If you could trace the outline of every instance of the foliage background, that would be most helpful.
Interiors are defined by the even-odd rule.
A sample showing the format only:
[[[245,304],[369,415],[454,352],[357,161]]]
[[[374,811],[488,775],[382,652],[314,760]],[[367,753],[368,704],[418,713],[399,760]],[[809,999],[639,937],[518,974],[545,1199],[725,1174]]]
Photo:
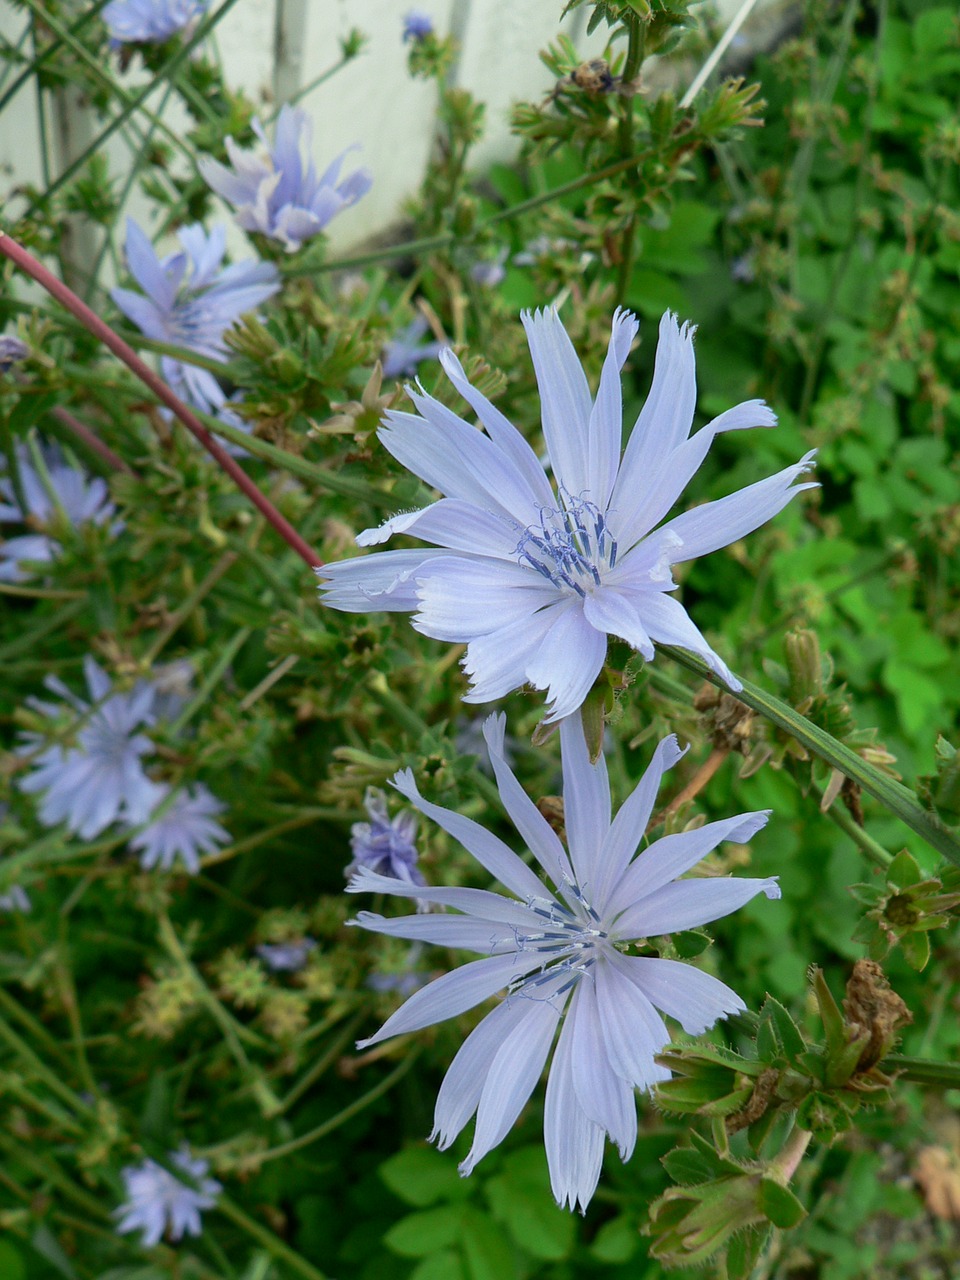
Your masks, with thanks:
[[[78,687],[83,653],[94,652],[119,680],[182,658],[194,672],[189,717],[159,745],[174,776],[206,782],[225,803],[232,842],[192,877],[141,873],[120,836],[86,843],[39,826],[11,749],[3,758],[2,883],[27,886],[34,911],[0,921],[2,1087],[0,1275],[137,1280],[355,1275],[362,1280],[556,1280],[585,1275],[636,1280],[676,1274],[648,1257],[647,1206],[670,1182],[659,1162],[689,1126],[644,1102],[638,1151],[625,1169],[613,1158],[585,1219],[559,1212],[549,1195],[536,1106],[471,1179],[425,1143],[439,1078],[471,1022],[467,1017],[357,1058],[351,1044],[397,1003],[369,989],[370,975],[402,975],[409,959],[401,946],[344,929],[343,870],[365,790],[410,765],[430,798],[500,825],[495,793],[467,744],[480,718],[464,706],[455,652],[415,634],[402,616],[321,613],[310,576],[183,432],[164,426],[139,385],[52,303],[36,301],[8,272],[1,314],[31,345],[30,360],[0,381],[4,453],[36,428],[65,440],[90,471],[107,472],[50,414],[59,405],[87,421],[137,473],[108,476],[126,531],[113,542],[85,530],[32,588],[4,595],[0,624],[0,727],[11,748],[47,673]],[[714,645],[743,674],[791,699],[786,636],[806,628],[833,665],[823,698],[805,710],[842,739],[872,728],[908,784],[934,772],[936,735],[953,733],[958,714],[960,247],[960,27],[952,7],[911,0],[806,7],[801,30],[750,69],[765,102],[762,129],[700,116],[696,146],[674,151],[653,99],[575,95],[567,50],[553,47],[558,94],[516,112],[522,161],[468,177],[482,113],[463,92],[442,93],[435,159],[407,223],[411,251],[370,255],[346,274],[315,245],[285,262],[283,298],[233,334],[230,372],[265,447],[245,465],[324,560],[348,555],[353,533],[423,496],[375,442],[381,408],[401,402],[396,383],[371,384],[375,359],[419,303],[468,357],[467,370],[535,440],[539,406],[516,312],[555,300],[595,380],[614,304],[624,301],[644,322],[625,376],[625,421],[633,421],[650,380],[656,320],[667,306],[696,322],[701,420],[755,394],[779,412],[779,429],[719,439],[687,497],[703,502],[818,450],[821,489],[746,541],[689,568],[682,598]],[[757,720],[748,745],[771,753],[747,778],[733,753],[677,821],[771,806],[776,817],[750,850],[716,855],[716,868],[780,875],[784,899],[753,904],[718,926],[702,962],[732,983],[753,1010],[773,993],[812,1037],[820,1034],[805,971],[820,964],[836,994],[867,943],[853,886],[879,877],[840,800],[820,812],[830,775]],[[924,1149],[948,1151],[946,1186],[958,1178],[957,1091],[903,1085],[833,1145],[814,1145],[794,1184],[810,1217],[774,1241],[756,1274],[774,1277],[949,1276],[957,1228],[915,1178]],[[144,1252],[111,1230],[123,1166],[185,1139],[211,1161],[228,1194],[199,1241]],[[667,728],[693,744],[674,786],[690,779],[716,744],[690,675],[661,656],[623,692],[609,739],[614,796],[623,797]],[[919,973],[895,947],[886,972],[914,1015],[902,1052],[951,1062],[957,1054],[959,955],[955,925],[932,934],[932,959]],[[15,233],[70,274],[67,215],[79,214],[113,235],[117,195],[127,175],[104,172],[96,157],[67,184],[35,193]],[[193,152],[216,151],[252,114],[213,60],[183,62],[173,83],[193,121],[184,141]],[[172,166],[158,137],[137,177],[158,205],[158,230],[214,214],[203,184]],[[535,797],[559,791],[556,750],[529,746],[540,698],[527,694],[506,704],[520,778]],[[619,176],[537,200],[600,169],[624,101],[657,155]],[[863,802],[868,841],[937,871],[938,855],[877,804]],[[435,883],[466,883],[475,872],[442,833],[421,828],[422,870]],[[298,976],[267,974],[254,944],[306,934],[321,944]],[[88,81],[88,63],[49,28],[43,82]],[[444,80],[444,42],[410,55],[414,73]],[[470,269],[505,252],[503,281],[483,286]],[[432,363],[419,370],[429,392],[457,407]],[[91,23],[76,40],[105,60],[103,29]],[[529,264],[515,261],[541,235],[551,244]],[[452,960],[438,951],[415,962],[438,972]],[[88,295],[118,321],[94,278]],[[743,1027],[714,1034],[743,1046]]]

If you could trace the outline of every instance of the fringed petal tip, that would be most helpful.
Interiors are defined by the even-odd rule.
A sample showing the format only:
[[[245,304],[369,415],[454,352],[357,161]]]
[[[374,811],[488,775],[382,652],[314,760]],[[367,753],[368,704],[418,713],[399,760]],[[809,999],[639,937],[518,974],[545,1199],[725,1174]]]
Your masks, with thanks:
[[[420,799],[420,794],[411,768],[400,769],[389,781],[391,785],[408,799]]]
[[[774,876],[767,879],[761,886],[761,890],[769,900],[775,900],[780,899],[782,895],[778,881],[779,877]]]

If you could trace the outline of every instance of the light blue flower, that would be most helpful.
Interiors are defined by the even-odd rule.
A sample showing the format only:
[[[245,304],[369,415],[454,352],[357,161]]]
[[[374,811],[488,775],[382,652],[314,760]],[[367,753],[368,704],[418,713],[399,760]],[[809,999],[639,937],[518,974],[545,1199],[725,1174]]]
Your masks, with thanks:
[[[20,885],[13,885],[9,891],[0,895],[0,913],[28,913],[32,910],[30,900],[25,890]]]
[[[25,359],[30,354],[30,350],[26,343],[14,335],[1,335],[0,340],[0,374],[8,372],[12,365]]]
[[[112,0],[102,11],[101,16],[107,27],[113,43],[161,43],[186,27],[192,20],[206,9],[208,0]]]
[[[65,822],[70,830],[84,839],[92,839],[118,819],[135,826],[146,820],[155,802],[156,787],[145,774],[140,758],[154,751],[152,740],[135,730],[153,723],[153,687],[142,679],[128,692],[112,692],[112,681],[89,654],[84,660],[84,672],[91,701],[86,702],[71,691],[58,677],[48,676],[44,685],[68,705],[28,698],[28,705],[35,711],[56,720],[68,709],[77,715],[77,727],[68,744],[54,743],[45,747],[45,736],[32,732],[22,733],[18,754],[31,756],[31,772],[17,784],[25,793],[42,793],[39,809],[40,822],[49,827]]]
[[[365,796],[365,807],[372,821],[354,823],[351,828],[351,848],[355,859],[344,871],[348,875],[360,868],[368,868],[382,876],[393,877],[412,884],[422,885],[424,880],[416,865],[419,854],[416,846],[417,820],[411,813],[404,812],[391,819],[388,814],[386,797],[382,791],[369,787]]]
[[[191,350],[214,361],[224,362],[228,357],[223,335],[244,313],[252,311],[281,288],[277,271],[272,264],[249,260],[222,267],[226,246],[226,226],[216,225],[208,235],[200,224],[181,228],[178,234],[183,250],[159,260],[148,237],[132,218],[127,220],[126,250],[127,266],[144,293],[118,288],[110,291],[115,304],[150,338]],[[163,355],[161,363],[162,376],[174,392],[187,403],[243,429],[248,429],[240,418],[228,408],[225,391],[210,371]]]
[[[170,800],[171,788],[165,784],[156,784],[150,824],[130,840],[130,849],[140,852],[140,864],[145,871],[156,867],[169,872],[178,856],[189,874],[196,874],[200,868],[200,857],[229,842],[230,835],[214,818],[226,807],[201,783],[191,792],[186,788],[176,791]]]
[[[392,340],[388,342],[382,357],[382,373],[385,378],[396,378],[402,376],[414,377],[418,366],[423,360],[438,357],[443,345],[435,340],[423,344],[420,340],[428,330],[426,318],[418,315]]]
[[[726,497],[694,508],[660,526],[721,432],[775,424],[775,416],[762,400],[751,400],[730,409],[690,436],[696,398],[692,328],[664,314],[652,386],[621,458],[622,413],[620,373],[639,325],[632,315],[617,310],[595,400],[556,310],[522,314],[539,387],[543,428],[555,489],[531,446],[501,412],[470,384],[456,355],[445,349],[439,359],[449,378],[477,414],[487,434],[478,431],[424,391],[407,388],[418,414],[388,411],[378,438],[399,462],[446,496],[424,509],[394,517],[356,539],[364,547],[403,532],[437,545],[432,549],[387,551],[318,568],[325,604],[348,612],[413,611],[413,627],[432,638],[468,645],[462,666],[473,683],[466,702],[495,700],[526,683],[547,691],[551,720],[561,719],[579,708],[605,662],[608,635],[619,636],[651,661],[655,643],[674,644],[699,654],[735,691],[741,686],[674,598],[671,567],[742,538],[781,510],[806,485],[793,483],[811,467],[813,456]]]
[[[127,1200],[113,1213],[119,1220],[116,1228],[119,1234],[138,1230],[142,1232],[142,1244],[146,1249],[157,1245],[167,1230],[172,1241],[179,1241],[186,1234],[198,1237],[201,1233],[200,1211],[214,1207],[222,1186],[215,1180],[205,1176],[209,1167],[208,1161],[191,1156],[187,1147],[183,1146],[179,1151],[170,1153],[171,1162],[197,1182],[198,1188],[187,1185],[152,1159],[147,1159],[139,1165],[121,1169]]]
[[[599,1178],[605,1134],[615,1142],[626,1161],[638,1136],[634,1089],[646,1090],[669,1074],[654,1058],[671,1040],[660,1013],[676,1019],[688,1034],[700,1034],[720,1018],[746,1007],[733,990],[696,967],[671,960],[627,953],[628,946],[656,936],[699,927],[734,911],[760,893],[779,898],[776,880],[721,877],[679,879],[723,841],[747,842],[767,821],[768,812],[747,813],[659,839],[637,855],[663,773],[682,756],[674,736],[662,740],[637,787],[613,819],[604,757],[590,765],[578,713],[560,723],[567,850],[503,760],[504,716],[488,717],[485,734],[503,805],[547,881],[497,837],[472,820],[422,799],[409,769],[398,774],[393,784],[421,811],[463,845],[513,896],[472,888],[423,888],[361,868],[347,890],[401,896],[453,912],[387,918],[364,910],[353,923],[382,934],[475,952],[482,956],[414,993],[361,1048],[459,1015],[506,989],[507,994],[465,1040],[448,1070],[437,1099],[432,1137],[446,1150],[476,1112],[474,1143],[460,1170],[465,1175],[506,1135],[536,1086],[559,1030],[546,1090],[544,1132],[552,1189],[559,1204],[587,1208]]]
[[[430,15],[420,10],[410,10],[403,18],[403,42],[420,42],[434,33],[434,24]]]
[[[17,447],[17,463],[23,506],[10,476],[0,476],[0,524],[27,522],[33,531],[0,543],[0,581],[21,582],[31,576],[26,566],[29,562],[49,563],[61,553],[58,524],[64,520],[75,529],[86,523],[102,526],[111,521],[116,509],[109,499],[106,482],[100,477],[90,478],[80,469],[67,463],[57,446],[45,446],[40,450],[45,476],[34,465],[26,448]],[[113,537],[123,529],[122,522],[114,521],[108,527]],[[7,464],[0,458],[0,467]]]
[[[241,228],[279,240],[289,252],[299,249],[304,241],[323,230],[334,216],[357,202],[371,187],[373,179],[369,171],[361,167],[339,182],[342,163],[352,147],[345,151],[318,177],[312,160],[301,158],[304,149],[309,157],[312,139],[312,123],[305,111],[283,105],[276,124],[274,144],[271,148],[259,120],[254,120],[251,126],[268,154],[264,156],[240,149],[229,136],[225,143],[232,169],[208,157],[200,160],[197,168],[208,185],[236,210],[236,220]]]
[[[266,943],[257,946],[256,951],[270,969],[276,972],[295,972],[303,968],[311,951],[317,947],[316,941],[308,936],[296,941],[272,944]]]

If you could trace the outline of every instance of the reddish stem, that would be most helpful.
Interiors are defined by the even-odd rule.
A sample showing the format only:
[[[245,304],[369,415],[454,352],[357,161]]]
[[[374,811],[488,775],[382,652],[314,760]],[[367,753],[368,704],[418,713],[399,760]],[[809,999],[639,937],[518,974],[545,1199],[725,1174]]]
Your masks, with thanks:
[[[136,471],[114,452],[89,428],[77,419],[64,408],[57,406],[50,411],[52,415],[86,444],[89,449],[97,454],[114,469],[136,476]]]
[[[263,515],[268,522],[309,567],[317,567],[323,562],[230,455],[222,447],[200,421],[122,339],[75,294],[5,232],[0,231],[0,251],[53,296],[124,363],[183,424],[199,441],[218,464],[234,481]]]

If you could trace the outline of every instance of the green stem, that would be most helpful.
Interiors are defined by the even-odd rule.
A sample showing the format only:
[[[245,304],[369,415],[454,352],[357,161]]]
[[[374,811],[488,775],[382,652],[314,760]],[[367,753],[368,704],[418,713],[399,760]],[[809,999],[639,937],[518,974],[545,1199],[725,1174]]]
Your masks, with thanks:
[[[309,1280],[328,1280],[321,1272],[299,1254],[294,1251],[272,1232],[245,1213],[225,1195],[221,1194],[217,1200],[216,1209],[260,1244],[275,1258],[286,1263],[289,1268]]]
[[[194,697],[170,725],[169,732],[174,737],[181,732],[193,717],[204,705],[223,676],[239,650],[252,633],[253,628],[245,627],[239,630],[226,644]]]
[[[79,171],[92,155],[102,150],[106,142],[148,98],[158,85],[169,80],[219,22],[234,6],[239,0],[226,0],[215,13],[209,13],[200,23],[191,39],[183,44],[178,51],[165,62],[146,86],[126,102],[123,109],[91,143],[31,204],[24,217],[28,221],[42,208],[46,207],[55,193]]]
[[[327,1049],[291,1089],[280,1102],[280,1115],[288,1110],[328,1069],[341,1054],[355,1033],[364,1015],[362,1012],[352,1018],[334,1039]]]
[[[174,611],[166,625],[140,660],[146,668],[151,666],[169,641],[203,600],[237,560],[237,553],[229,550],[217,562],[207,575],[182,604]]]
[[[826,816],[848,835],[874,864],[884,870],[893,862],[893,856],[863,828],[859,826],[852,816],[840,802],[836,802],[824,811]]]
[[[934,817],[922,808],[913,792],[873,767],[851,749],[808,720],[787,703],[744,679],[741,690],[734,695],[743,703],[776,725],[813,754],[837,769],[871,795],[950,861],[960,865],[960,842],[949,832],[939,826]],[[670,645],[659,645],[659,650],[678,664],[724,691],[729,691],[724,681],[705,665],[703,660],[689,652]]]
[[[24,84],[36,74],[41,66],[58,51],[62,43],[61,39],[54,39],[28,65],[4,93],[0,97],[0,113],[16,95]],[[85,12],[84,12],[68,30],[72,36],[76,36],[111,0],[98,0]]]
[[[946,1063],[899,1054],[889,1054],[882,1061],[880,1065],[884,1070],[897,1071],[901,1080],[953,1089],[960,1087],[960,1064]]]
[[[420,1053],[419,1047],[407,1054],[395,1069],[374,1087],[334,1116],[315,1128],[289,1141],[260,1154],[258,1158],[261,1163],[292,1154],[328,1135],[386,1093],[410,1070]]]

